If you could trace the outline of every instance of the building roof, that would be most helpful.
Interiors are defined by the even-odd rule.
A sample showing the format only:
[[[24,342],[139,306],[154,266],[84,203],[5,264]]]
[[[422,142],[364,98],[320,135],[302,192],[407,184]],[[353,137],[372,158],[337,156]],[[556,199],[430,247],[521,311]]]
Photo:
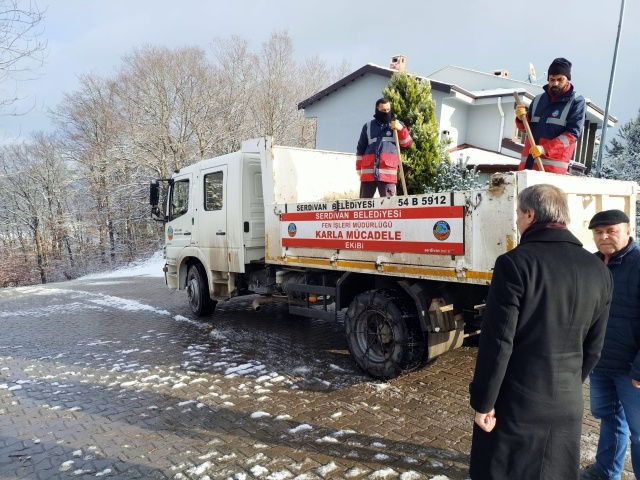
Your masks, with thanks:
[[[457,93],[472,100],[483,98],[510,96],[516,91],[531,100],[536,96],[526,90],[525,86],[534,86],[541,90],[542,86],[509,78],[504,78],[511,83],[516,83],[510,88],[499,88],[469,91],[455,84],[447,83],[416,75],[416,79],[429,80],[432,90],[439,91],[445,93]],[[390,78],[396,70],[369,63],[308,98],[298,104],[298,110],[303,109],[319,101],[366,74],[370,73]],[[432,76],[450,69],[464,71],[477,75],[478,74],[490,76],[496,78],[503,78],[495,75],[454,66],[447,66],[433,73]],[[604,110],[585,97],[587,107],[604,121]],[[619,121],[615,116],[609,115],[609,125],[612,126]],[[524,85],[521,87],[515,86],[519,83]]]
[[[485,72],[452,65],[448,65],[430,74],[428,78],[434,77],[436,78],[449,77],[456,72],[463,72],[476,78],[501,78],[503,82],[507,82],[513,86],[510,88],[503,88],[493,89],[493,91],[506,90],[510,93],[517,91],[534,88],[539,93],[543,93],[543,86],[526,81],[520,80],[510,77],[499,77],[492,73]],[[589,108],[604,121],[604,110],[596,104],[592,102],[589,98],[583,95],[587,106]],[[611,126],[619,121],[616,117],[609,115],[609,121]],[[479,95],[480,92],[488,92],[492,90],[471,90],[474,95]],[[527,92],[525,94],[528,99],[533,99],[536,94]],[[454,90],[460,87],[453,85]],[[578,93],[582,94],[579,90]]]
[[[396,70],[372,64],[368,64],[350,74],[310,97],[304,100],[298,104],[298,109],[303,109],[327,96],[352,82],[368,73],[372,73],[378,75],[390,78]],[[440,91],[446,93],[450,93],[455,86],[445,83],[437,81],[430,81],[432,90]],[[417,76],[417,78],[426,80],[426,77]]]
[[[488,165],[493,165],[505,167],[513,167],[517,168],[520,163],[520,158],[516,158],[467,144],[462,144],[449,150],[451,161],[454,162],[460,157],[462,157],[464,161],[468,159],[467,165],[468,167]]]
[[[465,161],[467,168],[477,167],[479,171],[487,173],[491,172],[516,170],[521,161],[520,158],[516,158],[482,148],[467,144],[462,144],[449,150],[451,162],[455,162],[460,158]],[[576,171],[585,173],[586,169],[584,164],[570,160],[570,170],[574,172]],[[512,142],[516,145],[523,146],[514,142]],[[506,142],[503,141],[503,147]]]

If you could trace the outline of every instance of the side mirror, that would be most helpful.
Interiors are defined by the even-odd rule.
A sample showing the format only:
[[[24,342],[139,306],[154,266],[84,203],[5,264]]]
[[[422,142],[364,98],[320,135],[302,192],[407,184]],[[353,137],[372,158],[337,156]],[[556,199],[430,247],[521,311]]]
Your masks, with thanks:
[[[152,207],[157,207],[159,203],[160,188],[158,180],[154,180],[149,183],[151,184],[150,185],[149,202]]]
[[[158,207],[160,195],[160,184],[159,180],[154,180],[150,182],[149,198],[149,202],[151,206],[151,215],[154,220],[164,222],[166,219],[164,215]]]

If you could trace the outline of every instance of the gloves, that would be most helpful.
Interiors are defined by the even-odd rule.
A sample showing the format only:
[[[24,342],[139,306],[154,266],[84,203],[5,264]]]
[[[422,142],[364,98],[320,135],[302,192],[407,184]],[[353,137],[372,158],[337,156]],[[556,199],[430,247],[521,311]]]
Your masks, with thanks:
[[[395,130],[400,131],[404,128],[401,122],[397,120],[392,120],[390,124],[390,127]]]
[[[527,114],[527,110],[526,106],[522,105],[517,105],[515,111],[516,118],[520,119],[522,116]]]
[[[545,151],[544,147],[540,146],[541,145],[536,145],[529,150],[529,152],[534,158],[538,158],[543,155],[546,155],[546,151]]]

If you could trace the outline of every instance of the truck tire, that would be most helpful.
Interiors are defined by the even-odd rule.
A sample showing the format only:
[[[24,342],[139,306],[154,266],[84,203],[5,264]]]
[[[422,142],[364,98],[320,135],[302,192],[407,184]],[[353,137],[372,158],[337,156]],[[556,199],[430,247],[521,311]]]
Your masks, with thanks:
[[[382,379],[390,379],[417,368],[423,364],[426,350],[425,336],[421,330],[415,306],[412,300],[401,291],[393,289],[370,290],[360,294],[351,302],[346,314],[345,323],[348,347],[358,366],[369,375]]]
[[[208,316],[213,313],[217,302],[211,300],[209,293],[207,278],[203,267],[200,263],[189,266],[187,277],[186,288],[190,307],[193,313],[198,317]]]

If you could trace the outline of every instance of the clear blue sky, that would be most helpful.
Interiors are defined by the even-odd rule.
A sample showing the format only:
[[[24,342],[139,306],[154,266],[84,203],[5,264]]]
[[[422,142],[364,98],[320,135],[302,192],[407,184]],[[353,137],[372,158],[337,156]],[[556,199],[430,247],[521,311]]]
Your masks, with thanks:
[[[555,57],[566,57],[573,63],[572,80],[578,91],[604,109],[606,101],[622,0],[540,0],[533,2],[522,0],[452,0],[441,2],[420,0],[380,1],[326,0],[320,3],[295,0],[235,0],[231,1],[203,0],[38,0],[38,6],[47,9],[44,35],[49,40],[50,53],[38,79],[19,85],[19,94],[26,97],[17,107],[35,106],[30,113],[19,117],[0,116],[0,142],[39,130],[52,130],[45,110],[55,107],[64,93],[72,92],[78,87],[77,76],[92,72],[108,76],[119,68],[122,56],[145,44],[173,47],[197,45],[207,49],[214,38],[239,35],[249,40],[257,51],[273,31],[286,29],[293,40],[296,58],[302,59],[316,55],[335,66],[346,58],[354,70],[369,62],[388,67],[390,56],[406,54],[408,72],[425,76],[449,64],[480,71],[507,69],[512,78],[526,80],[530,61],[540,78]],[[640,1],[627,0],[610,113],[624,123],[637,115],[640,105]],[[608,142],[615,130],[609,130]]]

